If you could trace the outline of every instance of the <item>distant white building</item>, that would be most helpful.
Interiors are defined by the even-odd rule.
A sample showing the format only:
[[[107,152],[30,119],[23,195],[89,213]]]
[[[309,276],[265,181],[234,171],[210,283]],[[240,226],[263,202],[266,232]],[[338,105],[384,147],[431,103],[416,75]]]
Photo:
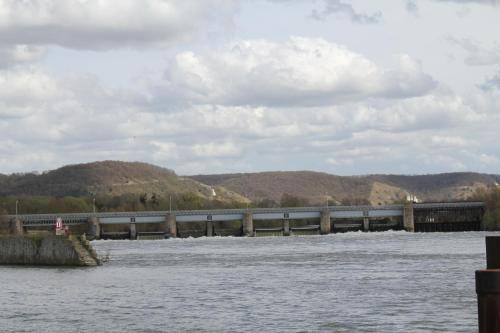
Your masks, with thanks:
[[[410,194],[407,194],[406,199],[406,201],[415,203],[419,203],[422,201],[414,195]]]

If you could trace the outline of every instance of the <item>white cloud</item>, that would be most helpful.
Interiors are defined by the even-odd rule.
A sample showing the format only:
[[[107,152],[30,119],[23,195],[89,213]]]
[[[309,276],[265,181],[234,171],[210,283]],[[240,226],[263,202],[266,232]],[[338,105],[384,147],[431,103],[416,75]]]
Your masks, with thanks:
[[[353,110],[351,118],[353,122],[357,127],[362,128],[370,127],[386,131],[397,132],[401,132],[425,129],[434,129],[447,128],[458,125],[463,122],[471,122],[482,117],[477,111],[473,109],[457,95],[441,93],[437,93],[415,98],[407,99],[395,102],[385,102],[376,104],[369,106],[365,103],[359,103]]]
[[[490,165],[500,166],[500,159],[496,156],[483,153],[479,155],[479,158],[480,162]]]
[[[178,159],[179,155],[177,144],[172,142],[164,142],[154,139],[146,143],[153,146],[152,148],[153,154],[153,158],[156,163],[158,161],[163,162],[167,160],[173,161],[172,160]],[[135,141],[135,139],[132,140]]]
[[[0,160],[3,172],[51,169],[64,164],[106,159],[141,160],[174,168],[178,173],[223,172],[287,169],[314,169],[345,174],[383,172],[417,173],[468,169],[492,172],[499,164],[498,132],[500,97],[496,76],[492,75],[484,92],[474,88],[462,95],[435,81],[428,73],[429,57],[424,70],[418,61],[427,50],[420,53],[404,44],[379,43],[381,39],[356,36],[366,29],[388,34],[384,24],[394,24],[384,18],[383,24],[368,27],[350,24],[344,20],[307,23],[325,29],[327,24],[352,27],[353,41],[350,47],[340,45],[336,34],[324,34],[325,38],[287,37],[269,32],[271,28],[263,26],[264,34],[242,33],[243,38],[260,37],[264,39],[244,39],[224,46],[214,43],[185,45],[166,52],[169,62],[163,80],[148,87],[118,89],[104,85],[95,75],[52,71],[60,49],[45,46],[49,43],[72,48],[99,49],[163,46],[190,39],[200,30],[210,30],[204,21],[215,3],[230,9],[232,1],[126,1],[120,2],[102,1],[0,1]],[[486,38],[484,44],[472,44],[466,56],[471,65],[497,64],[496,44]],[[331,13],[356,20],[354,15],[373,16],[375,5],[363,7],[358,2]],[[296,27],[287,30],[311,36],[322,36],[317,31]],[[136,60],[139,53],[121,50],[118,55]],[[86,52],[94,62],[104,52]],[[394,51],[419,55],[398,54],[391,59],[386,55]],[[318,0],[316,4],[348,4],[340,1],[325,2]],[[428,7],[421,6],[422,21]],[[311,6],[301,6],[300,15]],[[128,65],[126,60],[115,67]],[[385,1],[386,9],[393,4]]]
[[[54,103],[58,102],[64,93],[59,90],[54,79],[35,67],[25,69],[19,69],[21,68],[0,70],[0,122],[15,118],[21,118],[33,115],[39,112],[49,103]]]
[[[43,57],[45,53],[45,48],[41,47],[26,45],[3,46],[3,48],[0,44],[0,69],[2,69],[13,66],[22,64],[21,65],[33,63],[37,61]]]
[[[189,40],[196,33],[201,21],[217,15],[211,13],[214,8],[223,13],[224,8],[232,6],[232,0],[206,0],[202,1],[190,0],[177,1],[171,0],[67,0],[63,1],[43,0],[30,0],[22,1],[0,0],[0,31],[3,43],[41,45],[49,44],[78,49],[106,49],[118,47],[138,47],[146,45],[166,46],[174,42]]]
[[[24,99],[5,97],[4,107],[11,110],[27,105],[31,111],[14,117],[0,117],[0,156],[9,156],[11,163],[4,163],[4,171],[42,170],[56,167],[63,164],[104,159],[141,160],[171,167],[180,173],[221,172],[266,169],[287,169],[306,168],[303,163],[312,163],[311,168],[346,174],[364,172],[416,172],[416,167],[425,163],[431,171],[470,168],[479,164],[485,167],[494,165],[497,152],[495,119],[499,119],[500,115],[492,113],[497,94],[480,92],[476,99],[466,100],[452,94],[436,93],[431,95],[400,100],[388,100],[372,103],[361,101],[331,106],[303,107],[271,107],[207,105],[192,105],[175,112],[158,112],[157,107],[128,92],[103,87],[89,76],[67,79],[53,79],[42,71],[34,69],[25,73],[18,70],[9,72],[13,81],[15,72],[20,78],[18,82],[23,82],[23,77],[31,77],[34,95],[27,94]],[[23,89],[23,84],[15,84],[9,92],[8,96],[17,96]],[[40,92],[47,91],[46,100]]]
[[[195,144],[192,149],[194,153],[197,157],[208,157],[213,158],[232,157],[236,157],[241,156],[242,150],[241,152],[241,147],[237,146],[234,142],[228,141],[229,142],[217,143]]]
[[[176,98],[182,96],[189,101],[202,104],[209,103],[232,105],[307,106],[336,104],[373,97],[400,98],[423,95],[435,87],[436,83],[430,76],[424,73],[419,63],[407,55],[400,55],[392,68],[381,68],[367,58],[340,45],[317,38],[292,37],[283,44],[264,40],[254,40],[242,41],[226,47],[222,51],[202,53],[186,52],[178,54],[174,63],[169,67],[166,77],[167,82],[163,87],[169,96]]]
[[[409,98],[366,98],[314,106],[297,104],[285,106],[226,105],[207,102],[202,104],[188,103],[182,108],[163,112],[154,91],[148,93],[154,96],[147,98],[133,90],[126,91],[105,87],[93,76],[72,74],[58,79],[36,66],[0,70],[0,154],[11,158],[12,163],[4,163],[3,171],[45,170],[64,164],[103,159],[142,160],[170,167],[181,173],[244,171],[262,169],[280,169],[313,168],[346,174],[364,172],[415,172],[415,166],[425,162],[430,170],[444,171],[475,166],[482,162],[481,167],[492,167],[498,150],[496,142],[498,130],[494,124],[500,117],[497,112],[500,91],[477,92],[474,99],[465,99],[444,89],[434,89],[430,94]],[[361,56],[358,64],[377,72],[378,68]],[[325,82],[309,73],[303,80],[314,85]],[[403,62],[404,72],[412,72],[416,67]],[[384,170],[390,163],[391,169]]]
[[[431,142],[434,147],[444,148],[449,149],[454,149],[473,146],[478,146],[478,142],[471,142],[461,137],[455,136],[449,136],[433,135],[430,139]]]

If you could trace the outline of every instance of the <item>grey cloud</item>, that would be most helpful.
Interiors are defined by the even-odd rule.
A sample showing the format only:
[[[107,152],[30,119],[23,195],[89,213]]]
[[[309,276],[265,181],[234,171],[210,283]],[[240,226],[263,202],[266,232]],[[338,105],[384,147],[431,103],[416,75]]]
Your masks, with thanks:
[[[500,44],[496,44],[489,48],[474,40],[469,38],[462,38],[448,37],[449,41],[462,48],[466,53],[465,63],[470,66],[483,66],[492,65],[500,63]]]
[[[16,45],[10,46],[4,45],[0,45],[0,69],[4,69],[8,67],[19,65],[28,64],[33,63],[41,59],[45,54],[45,48],[36,46],[26,45]]]
[[[500,90],[500,69],[494,76],[487,80],[479,86],[482,90],[486,91],[490,91],[494,89],[496,89]]]
[[[496,5],[500,3],[500,0],[435,0],[433,1],[444,2],[448,2],[462,4],[479,4],[492,5]]]
[[[324,8],[321,10],[314,10],[312,13],[312,17],[316,19],[322,20],[329,16],[333,14],[339,14],[344,15],[350,18],[352,22],[359,23],[367,24],[371,24],[378,23],[382,17],[382,13],[379,11],[375,13],[371,14],[361,13],[356,11],[351,4],[346,3],[340,0],[324,0]]]
[[[167,46],[177,42],[191,39],[202,22],[210,20],[217,21],[216,14],[211,13],[211,8],[219,8],[218,13],[224,12],[222,7],[229,7],[233,5],[233,0],[208,0],[204,1],[186,0],[182,1],[168,0],[132,0],[106,1],[90,0],[86,1],[70,0],[62,1],[40,0],[18,1],[0,0],[0,43],[7,44],[57,45],[69,48],[98,50],[125,47],[137,47],[150,45],[161,46]]]
[[[406,8],[408,12],[413,14],[418,16],[419,8],[415,0],[408,0],[406,4]]]

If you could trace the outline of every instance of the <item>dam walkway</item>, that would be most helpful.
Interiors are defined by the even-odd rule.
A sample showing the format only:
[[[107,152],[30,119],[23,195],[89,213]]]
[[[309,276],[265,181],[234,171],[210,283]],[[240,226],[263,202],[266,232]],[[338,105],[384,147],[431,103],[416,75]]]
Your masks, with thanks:
[[[179,211],[149,211],[90,213],[9,215],[9,219],[18,221],[26,231],[52,228],[59,217],[76,232],[85,233],[90,239],[99,238],[154,238],[225,235],[242,236],[308,234],[324,234],[354,230],[373,231],[390,229],[423,232],[448,231],[469,231],[482,230],[482,220],[484,213],[484,202],[448,202],[446,203],[412,203],[397,205],[373,206],[342,206],[227,209]]]

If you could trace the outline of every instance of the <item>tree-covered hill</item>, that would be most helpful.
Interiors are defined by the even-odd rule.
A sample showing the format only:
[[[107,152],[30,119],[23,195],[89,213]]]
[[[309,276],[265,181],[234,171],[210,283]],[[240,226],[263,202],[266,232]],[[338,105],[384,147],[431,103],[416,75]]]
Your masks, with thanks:
[[[365,204],[380,205],[403,201],[410,194],[424,201],[445,201],[466,200],[479,190],[495,187],[500,180],[500,176],[475,173],[451,173],[428,175],[389,175],[339,176],[319,172],[305,171],[269,172],[191,176],[187,177],[179,176],[172,170],[154,165],[138,162],[103,161],[90,163],[70,165],[39,174],[32,173],[22,174],[0,175],[0,204],[11,213],[17,199],[23,197],[23,206],[26,210],[30,203],[32,212],[57,211],[72,211],[93,209],[93,200],[97,197],[97,207],[102,210],[122,210],[165,209],[170,207],[170,197],[175,207],[189,209],[217,207],[256,206],[269,207],[281,205],[310,205],[335,204]]]

